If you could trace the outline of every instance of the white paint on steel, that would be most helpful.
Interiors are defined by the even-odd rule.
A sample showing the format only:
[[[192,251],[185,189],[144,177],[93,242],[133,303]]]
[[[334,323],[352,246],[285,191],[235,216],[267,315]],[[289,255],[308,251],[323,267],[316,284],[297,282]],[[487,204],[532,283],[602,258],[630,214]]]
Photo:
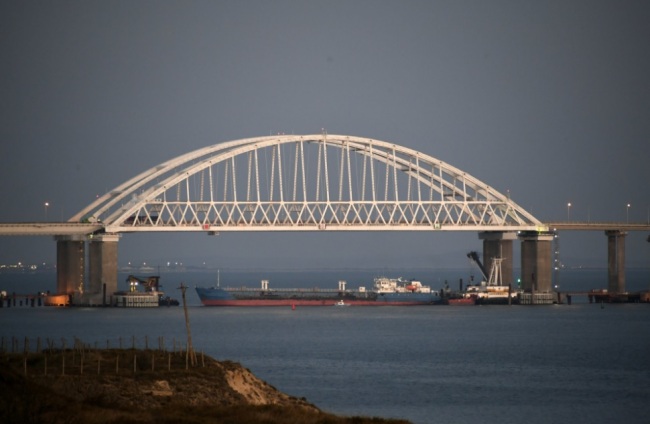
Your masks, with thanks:
[[[388,230],[498,231],[547,230],[544,225],[510,199],[474,177],[440,160],[408,148],[390,143],[350,136],[317,134],[313,135],[282,135],[244,139],[214,145],[185,154],[145,171],[110,191],[73,217],[70,222],[101,222],[107,232],[162,231],[309,231],[320,229],[347,231]],[[384,172],[384,185],[376,186],[376,180]],[[283,146],[294,143],[296,148],[283,151]],[[247,182],[241,187],[237,186],[238,179]],[[330,194],[330,187],[338,191]]]

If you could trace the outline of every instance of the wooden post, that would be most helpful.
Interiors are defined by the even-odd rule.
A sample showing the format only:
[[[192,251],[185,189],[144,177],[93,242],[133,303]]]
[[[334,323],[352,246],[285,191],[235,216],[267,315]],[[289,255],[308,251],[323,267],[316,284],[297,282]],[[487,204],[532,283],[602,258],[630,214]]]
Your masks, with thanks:
[[[197,364],[197,360],[196,355],[193,349],[191,336],[191,332],[188,313],[186,301],[186,287],[182,282],[180,288],[182,292],[182,297],[184,310],[185,320],[187,335],[186,363],[186,368],[188,362],[191,362],[192,366],[194,366]]]

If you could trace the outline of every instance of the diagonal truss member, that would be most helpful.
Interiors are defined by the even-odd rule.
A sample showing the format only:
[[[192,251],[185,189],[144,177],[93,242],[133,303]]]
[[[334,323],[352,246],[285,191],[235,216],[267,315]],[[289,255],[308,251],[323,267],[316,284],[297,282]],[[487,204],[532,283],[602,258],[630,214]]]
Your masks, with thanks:
[[[244,139],[217,144],[184,154],[152,168],[127,181],[104,195],[73,217],[70,221],[102,222],[106,232],[181,231],[265,231],[338,230],[342,231],[397,230],[537,231],[546,229],[538,220],[510,199],[474,177],[442,161],[417,151],[388,142],[344,135],[317,134],[313,135],[282,135]]]

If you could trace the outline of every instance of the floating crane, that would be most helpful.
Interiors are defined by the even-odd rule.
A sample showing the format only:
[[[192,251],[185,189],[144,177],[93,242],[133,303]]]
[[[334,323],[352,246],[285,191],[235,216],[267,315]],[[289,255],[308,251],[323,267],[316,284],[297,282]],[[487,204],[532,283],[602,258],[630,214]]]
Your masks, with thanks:
[[[179,306],[178,300],[166,296],[161,290],[162,286],[159,282],[161,276],[152,276],[143,278],[137,277],[133,275],[129,275],[126,280],[129,285],[129,290],[126,292],[121,291],[114,294],[115,298],[115,306],[128,307],[144,307],[167,306]]]
[[[480,285],[472,285],[468,286],[466,295],[472,297],[476,298],[477,303],[511,303],[517,299],[517,292],[513,292],[510,285],[503,285],[502,280],[501,264],[504,258],[493,258],[489,276],[489,278],[484,266],[481,262],[477,253],[473,251],[466,256],[476,263],[480,270],[483,276],[483,280]]]
[[[154,276],[146,277],[146,279],[140,278],[133,275],[129,275],[126,280],[130,288],[130,292],[136,292],[138,285],[142,285],[145,292],[155,292],[159,291],[160,284],[159,283],[160,276]]]

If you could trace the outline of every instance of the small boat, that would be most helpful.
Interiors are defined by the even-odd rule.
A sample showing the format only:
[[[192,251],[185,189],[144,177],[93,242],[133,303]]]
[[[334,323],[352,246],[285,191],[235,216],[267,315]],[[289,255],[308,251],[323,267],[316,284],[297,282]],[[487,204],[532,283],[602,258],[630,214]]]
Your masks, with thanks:
[[[350,304],[346,304],[343,300],[340,300],[334,304],[334,306],[341,307],[350,306]]]

